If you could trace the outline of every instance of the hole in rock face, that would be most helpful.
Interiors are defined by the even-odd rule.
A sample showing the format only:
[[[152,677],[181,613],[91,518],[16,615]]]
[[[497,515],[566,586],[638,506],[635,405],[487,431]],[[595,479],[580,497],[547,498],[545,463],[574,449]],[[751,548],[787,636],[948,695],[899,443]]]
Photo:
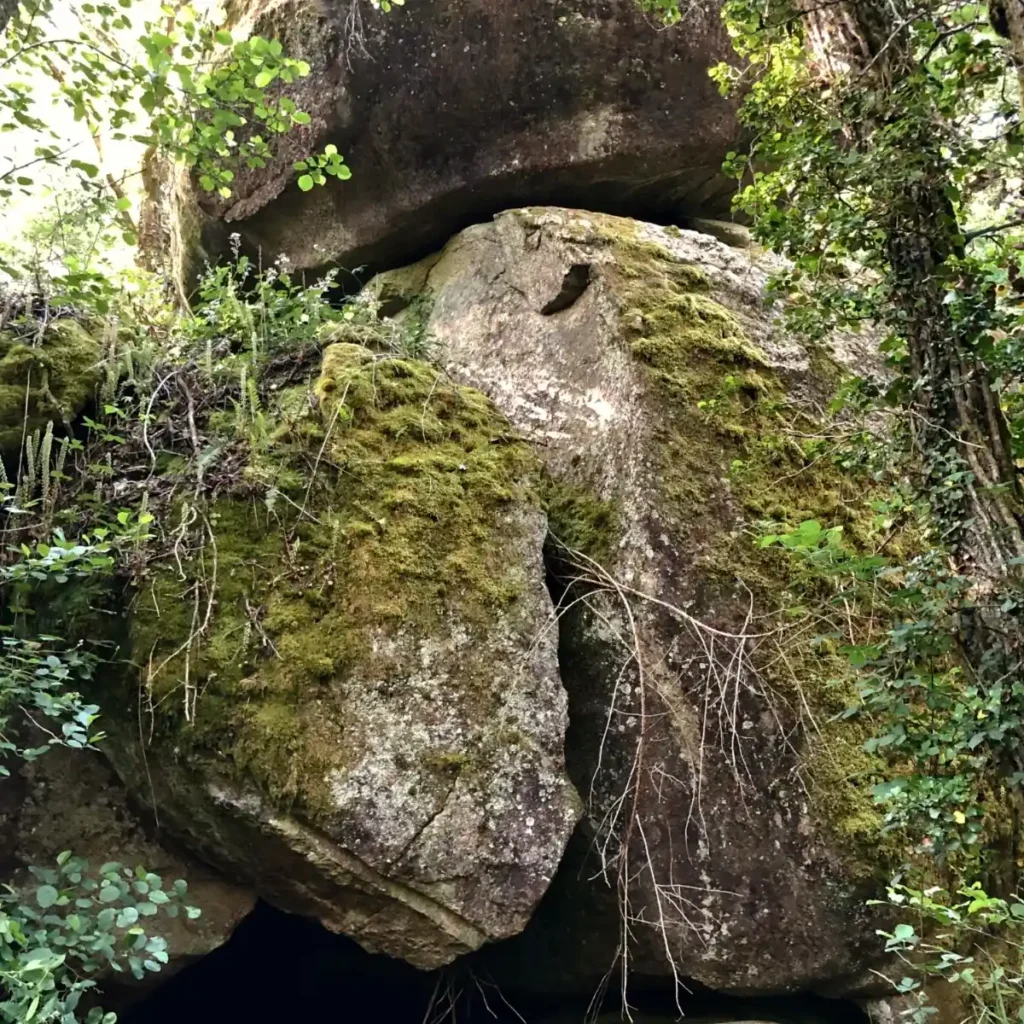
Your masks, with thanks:
[[[118,1015],[122,1024],[225,1024],[229,1022],[282,1022],[329,1021],[341,1024],[485,1024],[584,1024],[592,992],[538,995],[497,989],[487,969],[473,966],[473,958],[444,971],[424,972],[386,956],[369,954],[349,939],[328,932],[316,922],[281,912],[260,902],[226,944],[160,985],[142,1000]],[[760,1000],[731,998],[696,989],[680,1003],[690,1024],[733,1022],[758,1024],[867,1024],[867,1018],[854,1006],[810,996]],[[635,1024],[668,1024],[679,1016],[670,986],[637,978],[631,988]],[[597,1019],[600,1024],[614,1024],[621,1019],[612,984],[609,998]]]
[[[540,310],[543,315],[551,315],[569,308],[580,298],[590,283],[591,277],[591,268],[589,264],[575,264],[565,273],[559,293]]]

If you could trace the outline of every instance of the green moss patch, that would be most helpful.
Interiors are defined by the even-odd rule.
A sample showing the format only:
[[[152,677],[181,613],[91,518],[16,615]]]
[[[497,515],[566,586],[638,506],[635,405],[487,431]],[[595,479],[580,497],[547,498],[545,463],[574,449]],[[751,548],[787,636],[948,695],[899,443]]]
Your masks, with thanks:
[[[190,547],[179,571],[172,552],[160,560],[139,593],[133,619],[133,657],[150,683],[158,736],[191,762],[204,761],[313,817],[330,809],[326,778],[359,757],[361,740],[346,720],[347,681],[357,676],[391,686],[387,648],[380,636],[440,636],[451,618],[468,630],[487,627],[521,596],[522,567],[508,564],[509,532],[518,528],[507,512],[540,503],[539,467],[534,454],[480,392],[455,385],[428,363],[381,357],[358,345],[328,346],[313,397],[304,388],[302,404],[285,392],[268,414],[272,429],[238,480],[199,502],[184,498],[166,522],[170,534],[177,522],[189,522]],[[469,656],[464,667],[467,693],[479,680],[480,700],[491,700],[492,669]],[[466,751],[456,751],[436,770],[446,776],[472,759]],[[186,714],[186,691],[198,696]]]
[[[59,319],[48,324],[38,342],[0,332],[0,451],[7,453],[17,452],[24,436],[45,428],[47,422],[71,423],[89,402],[100,379],[98,365],[102,352],[100,342],[79,322],[69,319]]]
[[[607,564],[613,555],[621,534],[621,514],[616,502],[602,500],[584,486],[554,479],[545,475],[544,507],[548,517],[549,530],[556,543],[584,554],[600,563]]]
[[[676,551],[694,559],[688,572],[712,605],[732,603],[737,581],[752,593],[765,622],[782,621],[798,606],[829,605],[829,585],[785,551],[756,545],[759,534],[784,531],[809,518],[843,527],[846,541],[856,547],[871,538],[873,514],[865,497],[865,483],[843,474],[816,442],[806,440],[819,426],[812,414],[789,400],[790,387],[749,340],[738,317],[715,298],[702,268],[674,258],[668,250],[637,235],[631,221],[595,218],[616,259],[605,266],[622,298],[621,320],[632,357],[644,368],[654,411],[651,443],[657,457],[660,486],[653,499],[657,513],[674,526]],[[806,748],[802,768],[816,818],[835,836],[854,876],[883,870],[887,857],[896,854],[895,839],[881,835],[882,820],[872,800],[871,786],[885,776],[883,759],[865,753],[858,725],[832,720],[854,697],[847,667],[835,653],[808,645],[809,635],[783,652],[766,645],[763,678],[805,723]],[[823,352],[816,350],[816,379],[828,384],[842,377],[841,369]]]

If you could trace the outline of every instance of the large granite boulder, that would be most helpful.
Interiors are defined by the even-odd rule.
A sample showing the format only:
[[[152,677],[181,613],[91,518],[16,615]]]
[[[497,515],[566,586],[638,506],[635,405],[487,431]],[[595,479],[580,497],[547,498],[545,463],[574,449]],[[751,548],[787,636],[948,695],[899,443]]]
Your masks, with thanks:
[[[442,244],[461,226],[513,205],[542,201],[669,219],[728,210],[729,182],[719,173],[722,159],[735,142],[734,106],[719,95],[707,69],[731,53],[715,4],[693,6],[683,22],[669,30],[641,11],[635,0],[417,0],[387,13],[347,0],[244,0],[234,7],[238,27],[281,38],[289,54],[307,60],[312,74],[292,88],[295,101],[311,114],[311,123],[275,140],[279,152],[265,169],[238,172],[230,199],[189,196],[170,168],[150,168],[150,208],[144,219],[144,245],[170,254],[187,269],[201,255],[200,236],[212,255],[232,230],[270,259],[284,253],[295,267],[391,268]],[[294,160],[327,143],[335,144],[351,168],[353,178],[304,193],[295,185]],[[156,208],[166,205],[162,226]]]
[[[824,350],[807,351],[781,332],[761,299],[767,271],[749,253],[703,234],[561,209],[514,210],[461,232],[441,253],[371,282],[364,297],[371,307],[400,320],[413,308],[453,376],[483,390],[542,453],[551,479],[547,498],[555,586],[562,591],[559,661],[571,708],[566,761],[589,811],[558,880],[527,932],[487,963],[510,984],[563,988],[595,983],[624,956],[635,975],[673,975],[732,992],[851,991],[879,947],[863,900],[876,889],[888,850],[869,794],[873,762],[862,750],[858,727],[831,721],[845,703],[834,658],[809,646],[814,618],[795,595],[797,563],[776,549],[757,547],[757,534],[812,519],[845,526],[851,544],[865,536],[852,487],[815,443],[818,410],[842,371]]]
[[[539,496],[539,461],[482,394],[452,383],[434,366],[342,341],[325,348],[318,379],[296,383],[297,355],[276,360],[262,377],[233,406],[206,382],[210,402],[188,413],[208,466],[195,462],[186,431],[181,457],[164,456],[159,478],[148,486],[164,530],[138,580],[129,647],[138,670],[126,680],[127,700],[106,694],[105,707],[141,707],[124,721],[108,711],[111,758],[139,799],[157,807],[162,825],[188,847],[283,910],[305,914],[377,951],[429,968],[522,930],[554,874],[581,807],[563,766],[567,717],[542,554],[547,524]],[[185,413],[163,405],[157,422],[183,421]],[[202,382],[186,382],[178,392],[192,402]]]

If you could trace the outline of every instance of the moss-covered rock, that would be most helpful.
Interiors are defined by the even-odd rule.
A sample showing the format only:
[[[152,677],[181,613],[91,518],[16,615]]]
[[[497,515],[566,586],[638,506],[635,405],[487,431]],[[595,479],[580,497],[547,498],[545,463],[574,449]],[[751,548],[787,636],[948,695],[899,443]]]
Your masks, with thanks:
[[[16,337],[11,333],[0,332],[0,453],[17,453],[24,439],[53,421],[58,425],[71,423],[89,402],[100,379],[99,363],[102,353],[101,343],[86,326],[73,319],[59,319],[50,322],[37,337]]]
[[[429,267],[429,332],[444,348],[451,373],[487,393],[545,455],[556,576],[568,590],[561,626],[561,666],[570,701],[569,771],[588,799],[589,864],[574,864],[521,942],[520,961],[556,965],[557,985],[598,979],[618,944],[615,899],[607,901],[611,920],[594,929],[594,877],[611,864],[613,880],[627,870],[634,921],[631,966],[640,973],[677,973],[722,990],[769,991],[811,987],[837,989],[864,969],[878,948],[864,900],[885,876],[888,849],[869,791],[878,767],[864,751],[855,728],[830,721],[843,704],[836,654],[807,646],[814,620],[828,595],[807,590],[798,566],[777,549],[757,547],[756,536],[812,518],[843,527],[853,544],[867,536],[860,483],[846,478],[813,446],[817,415],[841,369],[826,352],[810,353],[779,330],[762,298],[767,268],[706,234],[557,209],[511,211],[458,235]],[[422,275],[387,274],[369,285],[370,293],[391,295]],[[554,955],[572,944],[573,921],[586,931],[586,962]]]
[[[565,697],[559,678],[542,558],[545,529],[538,459],[482,394],[455,384],[436,368],[341,342],[327,347],[315,388],[282,388],[258,417],[240,408],[215,414],[200,426],[205,442],[231,447],[223,460],[235,477],[219,481],[214,467],[196,497],[195,464],[187,460],[166,472],[188,482],[164,523],[169,545],[141,583],[132,615],[131,645],[152,731],[143,749],[136,728],[120,728],[112,752],[122,774],[188,844],[286,909],[312,915],[368,946],[428,968],[522,928],[553,875],[580,808],[564,770]]]

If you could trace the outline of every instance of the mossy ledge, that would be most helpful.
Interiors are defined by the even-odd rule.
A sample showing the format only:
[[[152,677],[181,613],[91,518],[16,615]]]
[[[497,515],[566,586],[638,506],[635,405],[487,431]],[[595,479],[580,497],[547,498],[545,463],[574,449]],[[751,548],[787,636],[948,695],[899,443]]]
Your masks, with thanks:
[[[504,513],[514,506],[540,507],[539,466],[532,449],[512,435],[506,422],[480,393],[455,385],[429,364],[381,356],[357,345],[339,344],[327,347],[313,399],[282,392],[268,415],[271,426],[241,475],[214,495],[179,500],[167,530],[188,522],[191,541],[179,568],[171,555],[158,561],[138,593],[132,623],[132,650],[154,710],[154,743],[173,748],[180,763],[209,768],[314,822],[331,811],[329,777],[357,759],[366,738],[344,718],[345,690],[352,676],[388,678],[386,633],[425,638],[454,620],[470,633],[519,600],[523,582],[521,566],[509,564],[499,534],[518,528]],[[452,773],[487,758],[467,736],[465,748],[425,754],[424,769],[442,788],[451,786]],[[463,669],[463,683],[485,719],[493,672],[474,658],[470,644]],[[216,430],[246,432],[236,414],[218,414]]]

